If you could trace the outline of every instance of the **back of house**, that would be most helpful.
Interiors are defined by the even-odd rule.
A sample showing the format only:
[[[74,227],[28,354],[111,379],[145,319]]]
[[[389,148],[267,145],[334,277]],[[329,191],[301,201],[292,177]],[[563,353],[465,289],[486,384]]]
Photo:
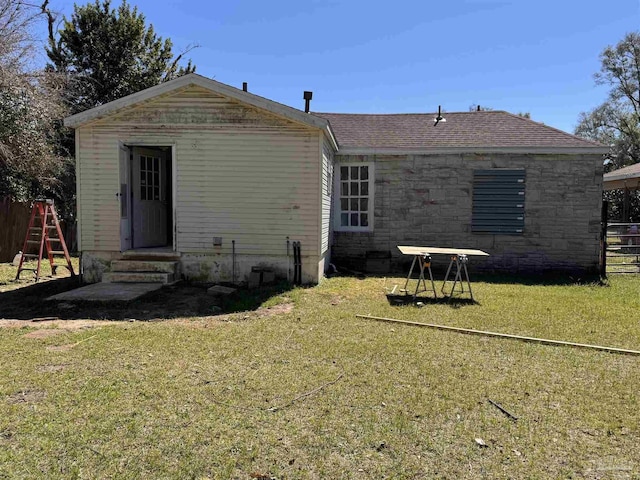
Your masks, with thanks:
[[[405,244],[479,248],[492,254],[476,267],[498,271],[525,272],[551,269],[590,270],[597,268],[602,182],[602,156],[606,148],[507,112],[472,112],[444,114],[446,121],[435,122],[436,114],[380,115],[313,113],[298,110],[194,74],[189,75],[65,119],[66,125],[76,128],[79,240],[85,281],[115,280],[120,270],[143,268],[163,259],[177,265],[165,282],[180,276],[194,280],[238,283],[249,279],[252,270],[271,271],[283,278],[293,279],[293,242],[300,242],[303,283],[318,283],[331,262],[381,270],[390,269],[403,263],[396,245]]]

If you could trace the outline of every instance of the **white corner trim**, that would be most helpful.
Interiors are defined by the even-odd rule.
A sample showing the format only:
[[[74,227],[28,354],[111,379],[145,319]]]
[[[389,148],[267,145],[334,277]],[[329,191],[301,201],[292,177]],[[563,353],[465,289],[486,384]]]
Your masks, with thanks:
[[[192,73],[158,85],[83,112],[71,116],[64,119],[64,126],[75,128],[90,121],[110,115],[121,109],[152,99],[156,97],[190,85],[195,85],[246,104],[265,110],[293,121],[324,130],[329,126],[328,121],[313,115],[236,88],[196,74]]]
[[[337,142],[336,138],[333,132],[329,123],[328,122],[326,127],[323,131],[325,136],[329,139],[334,150],[336,153],[339,149],[339,146]]]
[[[75,151],[76,177],[76,209],[77,231],[76,235],[78,252],[82,252],[82,233],[84,225],[82,219],[82,195],[81,184],[82,170],[80,149],[76,147]],[[77,129],[74,133],[75,146],[80,146],[80,133]]]

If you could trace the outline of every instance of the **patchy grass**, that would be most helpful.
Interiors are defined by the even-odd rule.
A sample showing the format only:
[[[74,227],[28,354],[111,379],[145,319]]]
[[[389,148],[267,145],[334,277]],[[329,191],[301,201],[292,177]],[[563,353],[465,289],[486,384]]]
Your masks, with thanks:
[[[640,277],[612,278],[610,285],[530,285],[496,281],[478,282],[473,285],[478,304],[426,302],[424,307],[390,305],[383,289],[402,280],[333,278],[314,288],[277,292],[262,304],[271,308],[217,317],[195,316],[160,322],[123,322],[29,338],[32,328],[0,328],[0,478],[451,478],[640,478],[640,413],[637,383],[640,372],[640,358],[458,334],[354,318],[357,313],[639,349]],[[492,399],[520,418],[514,422],[487,401]]]
[[[35,273],[30,271],[22,271],[20,280],[15,280],[18,268],[10,263],[0,263],[0,293],[20,288],[34,283]],[[47,258],[43,259],[41,266],[41,275],[40,282],[56,279],[70,277],[70,273],[66,267],[61,266],[66,261],[62,258],[56,257],[55,263],[59,265],[55,276],[52,275],[51,267]],[[79,259],[76,257],[72,257],[71,260],[75,273],[78,274],[79,270]],[[37,266],[37,261],[28,261],[24,266],[35,269]]]

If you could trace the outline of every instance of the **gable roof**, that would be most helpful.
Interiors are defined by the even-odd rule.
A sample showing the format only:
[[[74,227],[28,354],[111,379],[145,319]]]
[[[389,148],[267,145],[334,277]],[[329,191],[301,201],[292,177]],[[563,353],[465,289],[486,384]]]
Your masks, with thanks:
[[[618,180],[622,180],[636,178],[640,178],[640,163],[636,163],[610,172],[604,175],[604,181]]]
[[[434,126],[436,113],[418,114],[365,114],[315,113],[314,115],[328,120],[338,140],[340,147],[340,153],[405,153],[466,152],[499,151],[519,153],[606,153],[608,148],[599,144],[525,118],[502,111],[482,111],[477,112],[442,113],[447,122],[440,122]]]
[[[191,85],[199,86],[221,95],[286,118],[290,120],[323,130],[332,141],[337,149],[336,141],[327,120],[288,106],[216,81],[197,74],[191,73],[178,78],[155,86],[71,116],[64,119],[65,126],[74,128],[95,120],[108,116],[130,106],[145,102],[157,97]]]
[[[631,190],[640,189],[640,163],[636,163],[607,173],[603,176],[603,186],[604,190],[608,190],[623,189],[627,188]]]

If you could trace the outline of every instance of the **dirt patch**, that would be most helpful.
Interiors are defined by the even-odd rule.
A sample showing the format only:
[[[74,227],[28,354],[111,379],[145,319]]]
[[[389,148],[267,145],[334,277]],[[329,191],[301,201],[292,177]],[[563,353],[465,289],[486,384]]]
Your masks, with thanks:
[[[240,287],[234,294],[224,298],[215,297],[207,293],[210,284],[190,284],[185,282],[161,288],[132,301],[45,301],[46,298],[79,286],[77,282],[65,278],[40,284],[34,284],[0,294],[0,327],[27,327],[43,328],[55,321],[59,329],[62,321],[87,322],[110,320],[128,320],[151,321],[177,319],[204,319],[204,325],[210,325],[210,317],[238,314],[243,315],[248,314],[266,316],[287,312],[289,307],[276,306],[260,310],[261,305],[275,295],[280,295],[292,288],[288,284],[282,283],[255,290],[250,290]],[[35,325],[34,319],[39,319],[41,325]],[[95,327],[99,323],[92,323],[90,327]],[[289,303],[284,296],[284,304]]]
[[[18,392],[8,396],[7,399],[8,403],[12,404],[27,403],[35,403],[43,400],[46,396],[46,392],[37,390],[27,390]]]
[[[290,313],[294,307],[294,303],[284,303],[268,307],[261,307],[256,310],[256,314],[261,317],[268,317],[276,315],[285,314]]]
[[[49,320],[40,320],[36,319],[30,320],[0,319],[0,328],[35,328],[41,330],[61,330],[59,333],[66,331],[73,331],[117,324],[111,321],[97,320],[64,320],[54,317]],[[27,338],[43,338],[56,334],[42,334],[42,337],[36,335],[29,337],[26,334]]]
[[[193,318],[172,319],[170,322],[177,325],[194,328],[210,328],[224,323],[246,321],[258,317],[262,318],[277,315],[290,313],[294,308],[294,303],[285,303],[267,307],[261,307],[254,311],[248,311]]]
[[[41,339],[47,338],[58,335],[65,332],[65,330],[53,328],[47,329],[41,329],[35,330],[23,335],[24,338]]]
[[[225,315],[209,316],[193,318],[183,318],[167,320],[167,322],[184,327],[197,328],[195,329],[209,328],[214,326],[219,325],[225,321],[228,321],[228,317],[233,316],[231,315]]]

